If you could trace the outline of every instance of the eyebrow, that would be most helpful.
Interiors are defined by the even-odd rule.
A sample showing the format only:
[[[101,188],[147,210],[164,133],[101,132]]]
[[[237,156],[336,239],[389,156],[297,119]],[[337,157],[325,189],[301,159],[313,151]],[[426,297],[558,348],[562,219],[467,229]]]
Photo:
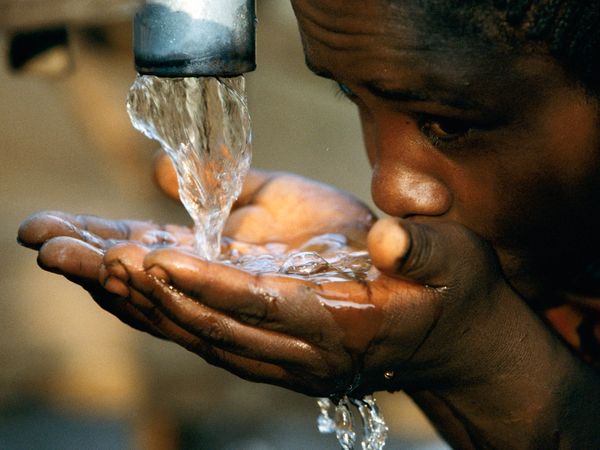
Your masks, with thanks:
[[[484,106],[466,98],[462,97],[449,97],[433,96],[425,92],[405,89],[392,89],[381,86],[378,82],[371,81],[363,84],[366,89],[376,96],[388,100],[400,102],[425,102],[438,103],[455,109],[466,110],[487,110]]]
[[[426,92],[406,89],[393,89],[387,88],[375,81],[371,81],[361,84],[374,95],[387,100],[399,102],[421,102],[438,103],[455,109],[466,110],[476,110],[487,111],[487,108],[480,104],[469,99],[462,97],[444,98],[434,97]],[[335,76],[329,71],[312,63],[308,58],[305,58],[306,66],[316,75],[325,78],[335,80]]]

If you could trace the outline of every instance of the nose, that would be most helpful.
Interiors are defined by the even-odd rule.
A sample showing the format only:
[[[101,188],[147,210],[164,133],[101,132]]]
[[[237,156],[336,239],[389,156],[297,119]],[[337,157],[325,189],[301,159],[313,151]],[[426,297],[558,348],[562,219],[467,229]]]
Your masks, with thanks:
[[[441,216],[447,213],[450,208],[451,198],[447,188],[437,180],[425,174],[403,165],[391,164],[377,164],[374,168],[371,187],[373,199],[378,208],[393,217],[408,218],[414,216]]]
[[[417,216],[442,216],[448,213],[452,205],[452,195],[450,189],[443,180],[443,165],[442,157],[422,135],[415,124],[404,121],[402,126],[377,126],[371,129],[376,132],[367,141],[367,145],[374,147],[369,149],[373,169],[371,190],[374,202],[382,211],[394,217],[407,218]]]

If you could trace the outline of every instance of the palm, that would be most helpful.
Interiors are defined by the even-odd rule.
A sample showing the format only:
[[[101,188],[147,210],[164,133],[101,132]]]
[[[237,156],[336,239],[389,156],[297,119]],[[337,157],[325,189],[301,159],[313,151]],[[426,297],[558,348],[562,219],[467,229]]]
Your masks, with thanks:
[[[390,368],[390,361],[401,362],[410,358],[422,342],[435,319],[438,302],[431,301],[435,295],[430,289],[382,275],[367,283],[350,281],[318,284],[305,280],[277,275],[257,276],[227,265],[210,263],[176,247],[153,250],[137,244],[122,244],[109,249],[105,257],[106,273],[103,279],[118,278],[127,282],[129,303],[147,319],[149,327],[214,364],[248,379],[274,384],[312,395],[325,395],[344,392],[355,383],[360,372],[360,390],[367,392],[382,388],[381,374]],[[429,305],[426,313],[421,309],[417,314],[411,302],[402,301],[416,295]],[[401,349],[387,345],[390,339],[403,344]]]
[[[234,239],[255,244],[264,244],[268,242],[278,242],[290,245],[296,244],[309,237],[327,233],[341,233],[361,245],[374,219],[370,210],[354,197],[325,185],[286,173],[270,173],[258,171],[251,171],[246,180],[240,197],[236,203],[225,227],[225,235]],[[170,160],[163,154],[156,159],[155,170],[156,180],[164,192],[175,200],[179,202],[177,175]]]
[[[340,233],[355,241],[363,243],[374,218],[368,208],[351,196],[328,186],[288,174],[281,174],[266,176],[255,172],[250,178],[265,180],[257,189],[244,192],[236,205],[225,227],[225,235],[241,241],[262,244],[269,242],[278,242],[293,245],[313,236],[328,233]]]
[[[106,252],[113,247],[128,243],[142,244],[146,250],[167,247],[189,250],[193,248],[193,233],[189,228],[175,225],[162,226],[149,222],[124,220],[113,221],[91,216],[79,216],[58,212],[47,212],[34,215],[24,222],[18,232],[21,244],[40,251],[38,261],[44,269],[61,274],[88,290],[100,306],[134,327],[158,335],[162,335],[134,307],[119,300],[124,288],[115,290],[116,279],[107,281],[117,295],[107,292],[99,282],[103,275],[103,259]],[[225,233],[234,239],[257,244],[277,242],[291,246],[311,236],[332,232],[345,234],[358,245],[364,244],[364,239],[373,219],[370,211],[354,198],[329,187],[296,176],[285,174],[271,174],[254,172],[248,177],[244,190],[227,223]],[[170,196],[176,196],[176,181],[171,165],[161,158],[156,167],[159,184]]]
[[[273,240],[291,246],[307,237],[327,233],[343,233],[359,246],[367,242],[375,266],[392,276],[380,275],[367,282],[352,281],[318,284],[310,281],[278,275],[257,276],[231,266],[204,261],[193,254],[193,234],[188,228],[171,225],[162,227],[148,222],[106,220],[87,216],[73,216],[62,213],[41,213],[24,222],[18,234],[22,243],[38,250],[41,267],[63,275],[87,289],[99,305],[135,328],[176,342],[212,363],[248,379],[267,382],[314,395],[340,393],[360,385],[359,390],[393,389],[424,377],[419,373],[424,368],[435,368],[441,363],[434,355],[441,353],[445,360],[460,361],[451,342],[465,342],[460,329],[452,325],[457,317],[470,324],[466,317],[482,310],[477,321],[488,316],[485,308],[471,308],[469,301],[480,296],[482,287],[490,291],[499,279],[498,271],[481,268],[494,268],[493,255],[481,241],[464,227],[449,223],[423,225],[384,219],[372,227],[373,215],[358,201],[331,188],[290,175],[253,174],[250,178],[225,230],[234,238],[260,244]],[[469,254],[474,270],[465,271],[456,254]],[[391,370],[403,374],[401,379],[387,382],[382,374]]]

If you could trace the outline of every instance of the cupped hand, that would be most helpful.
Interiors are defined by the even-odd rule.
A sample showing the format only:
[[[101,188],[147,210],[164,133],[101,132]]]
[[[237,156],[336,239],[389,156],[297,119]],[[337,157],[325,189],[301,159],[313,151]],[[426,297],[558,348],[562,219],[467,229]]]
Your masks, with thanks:
[[[288,173],[258,171],[252,169],[245,181],[243,191],[234,206],[225,226],[224,235],[236,240],[254,244],[262,244],[276,242],[287,244],[292,247],[314,236],[330,233],[344,234],[356,247],[364,246],[367,233],[375,219],[371,211],[361,202],[351,195],[321,183]],[[179,202],[177,175],[170,160],[165,154],[159,154],[155,162],[155,176],[157,183],[168,196]]]
[[[384,219],[371,228],[374,216],[357,200],[332,188],[293,175],[252,172],[225,230],[231,237],[252,243],[279,242],[292,246],[310,236],[328,233],[344,233],[356,247],[367,244],[380,275],[366,282],[352,281],[320,284],[281,275],[254,275],[227,265],[203,261],[192,254],[193,236],[189,228],[134,221],[113,221],[92,217],[50,212],[34,215],[21,226],[18,237],[24,245],[39,250],[39,263],[43,268],[63,275],[87,289],[102,307],[137,329],[175,341],[209,361],[246,378],[275,384],[312,395],[392,390],[421,384],[447,382],[470,373],[480,376],[480,368],[471,363],[486,359],[467,356],[484,349],[482,335],[494,331],[493,310],[502,296],[513,295],[501,277],[493,252],[476,236],[456,223],[423,224]],[[172,166],[158,159],[158,183],[173,194]]]
[[[473,352],[488,352],[482,342],[483,335],[494,331],[494,310],[502,297],[510,294],[497,269],[493,252],[471,232],[456,224],[422,224],[385,219],[375,225],[369,234],[369,250],[381,273],[372,280],[318,283],[282,275],[255,275],[221,263],[209,263],[178,247],[155,249],[139,244],[123,244],[111,248],[104,257],[105,270],[101,277],[108,289],[127,298],[155,330],[212,363],[247,379],[274,384],[310,395],[323,396],[352,392],[356,394],[452,382],[482,375],[481,359],[486,360],[484,353],[472,359]]]
[[[145,317],[129,304],[122,301],[121,297],[107,291],[98,281],[106,250],[121,242],[138,242],[153,247],[163,247],[167,245],[176,245],[180,248],[192,248],[193,238],[191,231],[186,227],[170,225],[164,227],[148,222],[126,220],[112,221],[93,216],[73,215],[61,212],[52,211],[34,214],[22,223],[19,229],[18,240],[22,245],[38,251],[38,263],[43,269],[63,275],[71,281],[83,287],[102,308],[113,314],[132,327],[162,337],[150,326]]]
[[[23,222],[19,230],[18,240],[22,245],[39,251],[38,262],[43,269],[61,274],[86,289],[100,306],[112,313],[131,326],[156,335],[160,335],[146,319],[128,303],[121,301],[121,295],[108,292],[98,281],[105,252],[112,247],[124,242],[141,244],[149,248],[176,247],[181,250],[191,250],[193,246],[193,232],[187,227],[172,225],[161,226],[150,222],[123,220],[114,221],[92,216],[75,215],[51,211],[34,214]],[[327,186],[294,175],[252,171],[247,178],[241,195],[232,212],[226,231],[231,238],[257,244],[273,241],[292,246],[309,236],[330,233],[343,233],[354,243],[361,245],[374,218],[369,210],[353,197]],[[158,183],[168,195],[177,199],[177,179],[171,163],[165,155],[156,159],[155,170]]]

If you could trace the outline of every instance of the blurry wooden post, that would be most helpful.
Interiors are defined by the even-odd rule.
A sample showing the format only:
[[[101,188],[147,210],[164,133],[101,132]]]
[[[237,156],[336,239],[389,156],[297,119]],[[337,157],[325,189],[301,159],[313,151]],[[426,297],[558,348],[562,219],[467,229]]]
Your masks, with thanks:
[[[84,26],[99,25],[121,21],[132,16],[134,11],[141,4],[143,0],[89,0],[85,1],[77,0],[0,0],[0,29],[9,30],[30,30],[59,25],[73,25]]]

